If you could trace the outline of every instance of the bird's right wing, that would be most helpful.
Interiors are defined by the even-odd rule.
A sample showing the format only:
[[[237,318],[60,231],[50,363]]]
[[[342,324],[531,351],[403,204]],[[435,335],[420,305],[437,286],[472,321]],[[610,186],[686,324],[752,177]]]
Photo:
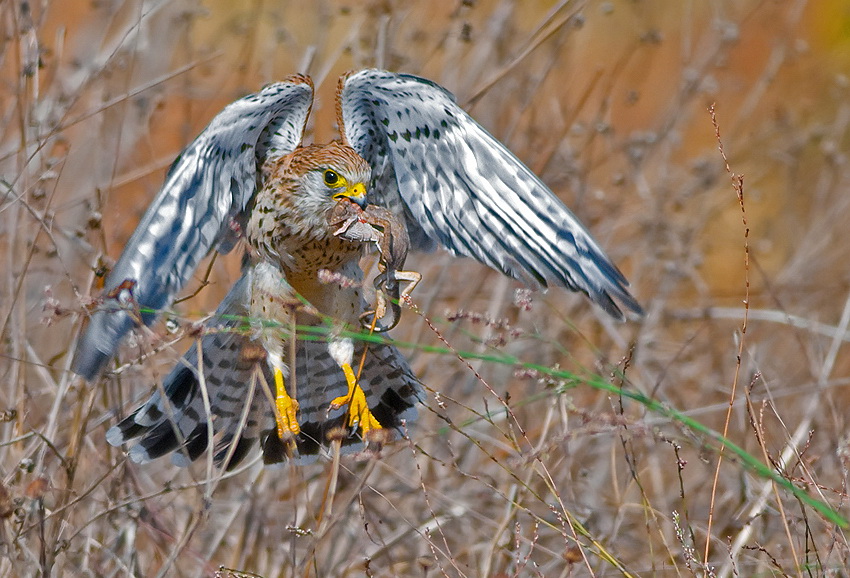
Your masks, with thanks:
[[[95,378],[115,352],[121,340],[135,324],[135,316],[127,308],[139,309],[142,323],[150,324],[164,307],[168,306],[196,269],[200,261],[214,249],[228,252],[239,237],[249,207],[257,188],[258,167],[268,158],[288,154],[299,145],[313,99],[313,85],[308,77],[297,75],[270,85],[227,106],[181,154],[172,165],[162,188],[144,215],[106,281],[102,306],[94,312],[77,348],[73,371],[90,380]]]

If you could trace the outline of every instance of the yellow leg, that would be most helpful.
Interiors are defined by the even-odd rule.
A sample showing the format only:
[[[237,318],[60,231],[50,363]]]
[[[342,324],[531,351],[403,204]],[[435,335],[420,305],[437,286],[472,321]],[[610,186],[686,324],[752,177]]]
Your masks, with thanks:
[[[278,436],[283,440],[300,433],[300,426],[297,420],[296,416],[299,406],[298,401],[290,397],[285,388],[283,373],[279,368],[274,367],[274,376],[276,392],[276,405],[278,412],[277,420]]]
[[[362,429],[362,433],[364,437],[372,430],[382,429],[380,422],[375,418],[368,406],[364,391],[357,383],[353,369],[349,363],[341,363],[340,365],[345,375],[348,387],[348,394],[338,397],[331,401],[330,405],[331,409],[337,409],[348,404],[348,423],[349,427],[354,427],[358,426]]]

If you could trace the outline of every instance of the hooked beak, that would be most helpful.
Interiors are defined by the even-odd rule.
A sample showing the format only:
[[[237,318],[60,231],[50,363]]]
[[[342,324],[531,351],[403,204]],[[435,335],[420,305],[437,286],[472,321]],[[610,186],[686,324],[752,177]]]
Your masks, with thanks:
[[[346,188],[345,190],[333,195],[333,199],[338,201],[347,198],[361,207],[365,207],[366,203],[366,186],[362,183],[355,183]]]

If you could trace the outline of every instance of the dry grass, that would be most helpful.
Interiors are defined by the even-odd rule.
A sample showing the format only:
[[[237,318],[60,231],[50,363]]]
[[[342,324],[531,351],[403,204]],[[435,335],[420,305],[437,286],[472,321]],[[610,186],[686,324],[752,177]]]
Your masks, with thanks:
[[[507,2],[257,2],[235,9],[227,2],[87,2],[0,3],[2,92],[0,272],[0,417],[0,575],[211,576],[220,565],[265,576],[386,576],[847,575],[848,549],[844,530],[780,482],[847,516],[850,287],[847,244],[850,120],[846,2]],[[414,298],[451,347],[468,355],[422,350],[442,343],[422,318],[409,310],[395,332],[431,395],[408,435],[376,462],[315,466],[266,470],[255,463],[231,475],[208,478],[206,464],[180,471],[165,460],[140,468],[105,443],[104,432],[168,371],[181,343],[139,363],[144,339],[124,349],[122,371],[88,385],[68,371],[85,304],[97,293],[94,264],[116,257],[174,156],[226,102],[295,71],[310,73],[321,87],[310,133],[320,142],[332,138],[332,89],[343,70],[375,65],[420,74],[444,84],[572,207],[626,273],[649,314],[625,325],[614,324],[582,298],[558,291],[534,295],[530,312],[513,304],[515,283],[472,263],[438,255],[415,255],[407,262],[425,275]],[[212,310],[234,276],[238,256],[215,262],[211,287],[179,306],[179,314],[193,320]],[[713,102],[731,171],[744,175],[742,203],[726,169],[707,107]],[[518,336],[466,317],[449,323],[446,313],[460,310],[507,320]],[[540,367],[535,373],[504,362],[506,355]],[[721,448],[718,431],[748,454]]]

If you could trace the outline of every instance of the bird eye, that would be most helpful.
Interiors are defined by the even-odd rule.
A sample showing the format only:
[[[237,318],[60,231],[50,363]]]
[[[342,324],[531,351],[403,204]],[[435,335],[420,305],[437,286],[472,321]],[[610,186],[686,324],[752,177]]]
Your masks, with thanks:
[[[324,173],[324,181],[326,185],[330,186],[334,186],[338,184],[340,179],[339,175],[335,171],[331,170],[326,170]]]

